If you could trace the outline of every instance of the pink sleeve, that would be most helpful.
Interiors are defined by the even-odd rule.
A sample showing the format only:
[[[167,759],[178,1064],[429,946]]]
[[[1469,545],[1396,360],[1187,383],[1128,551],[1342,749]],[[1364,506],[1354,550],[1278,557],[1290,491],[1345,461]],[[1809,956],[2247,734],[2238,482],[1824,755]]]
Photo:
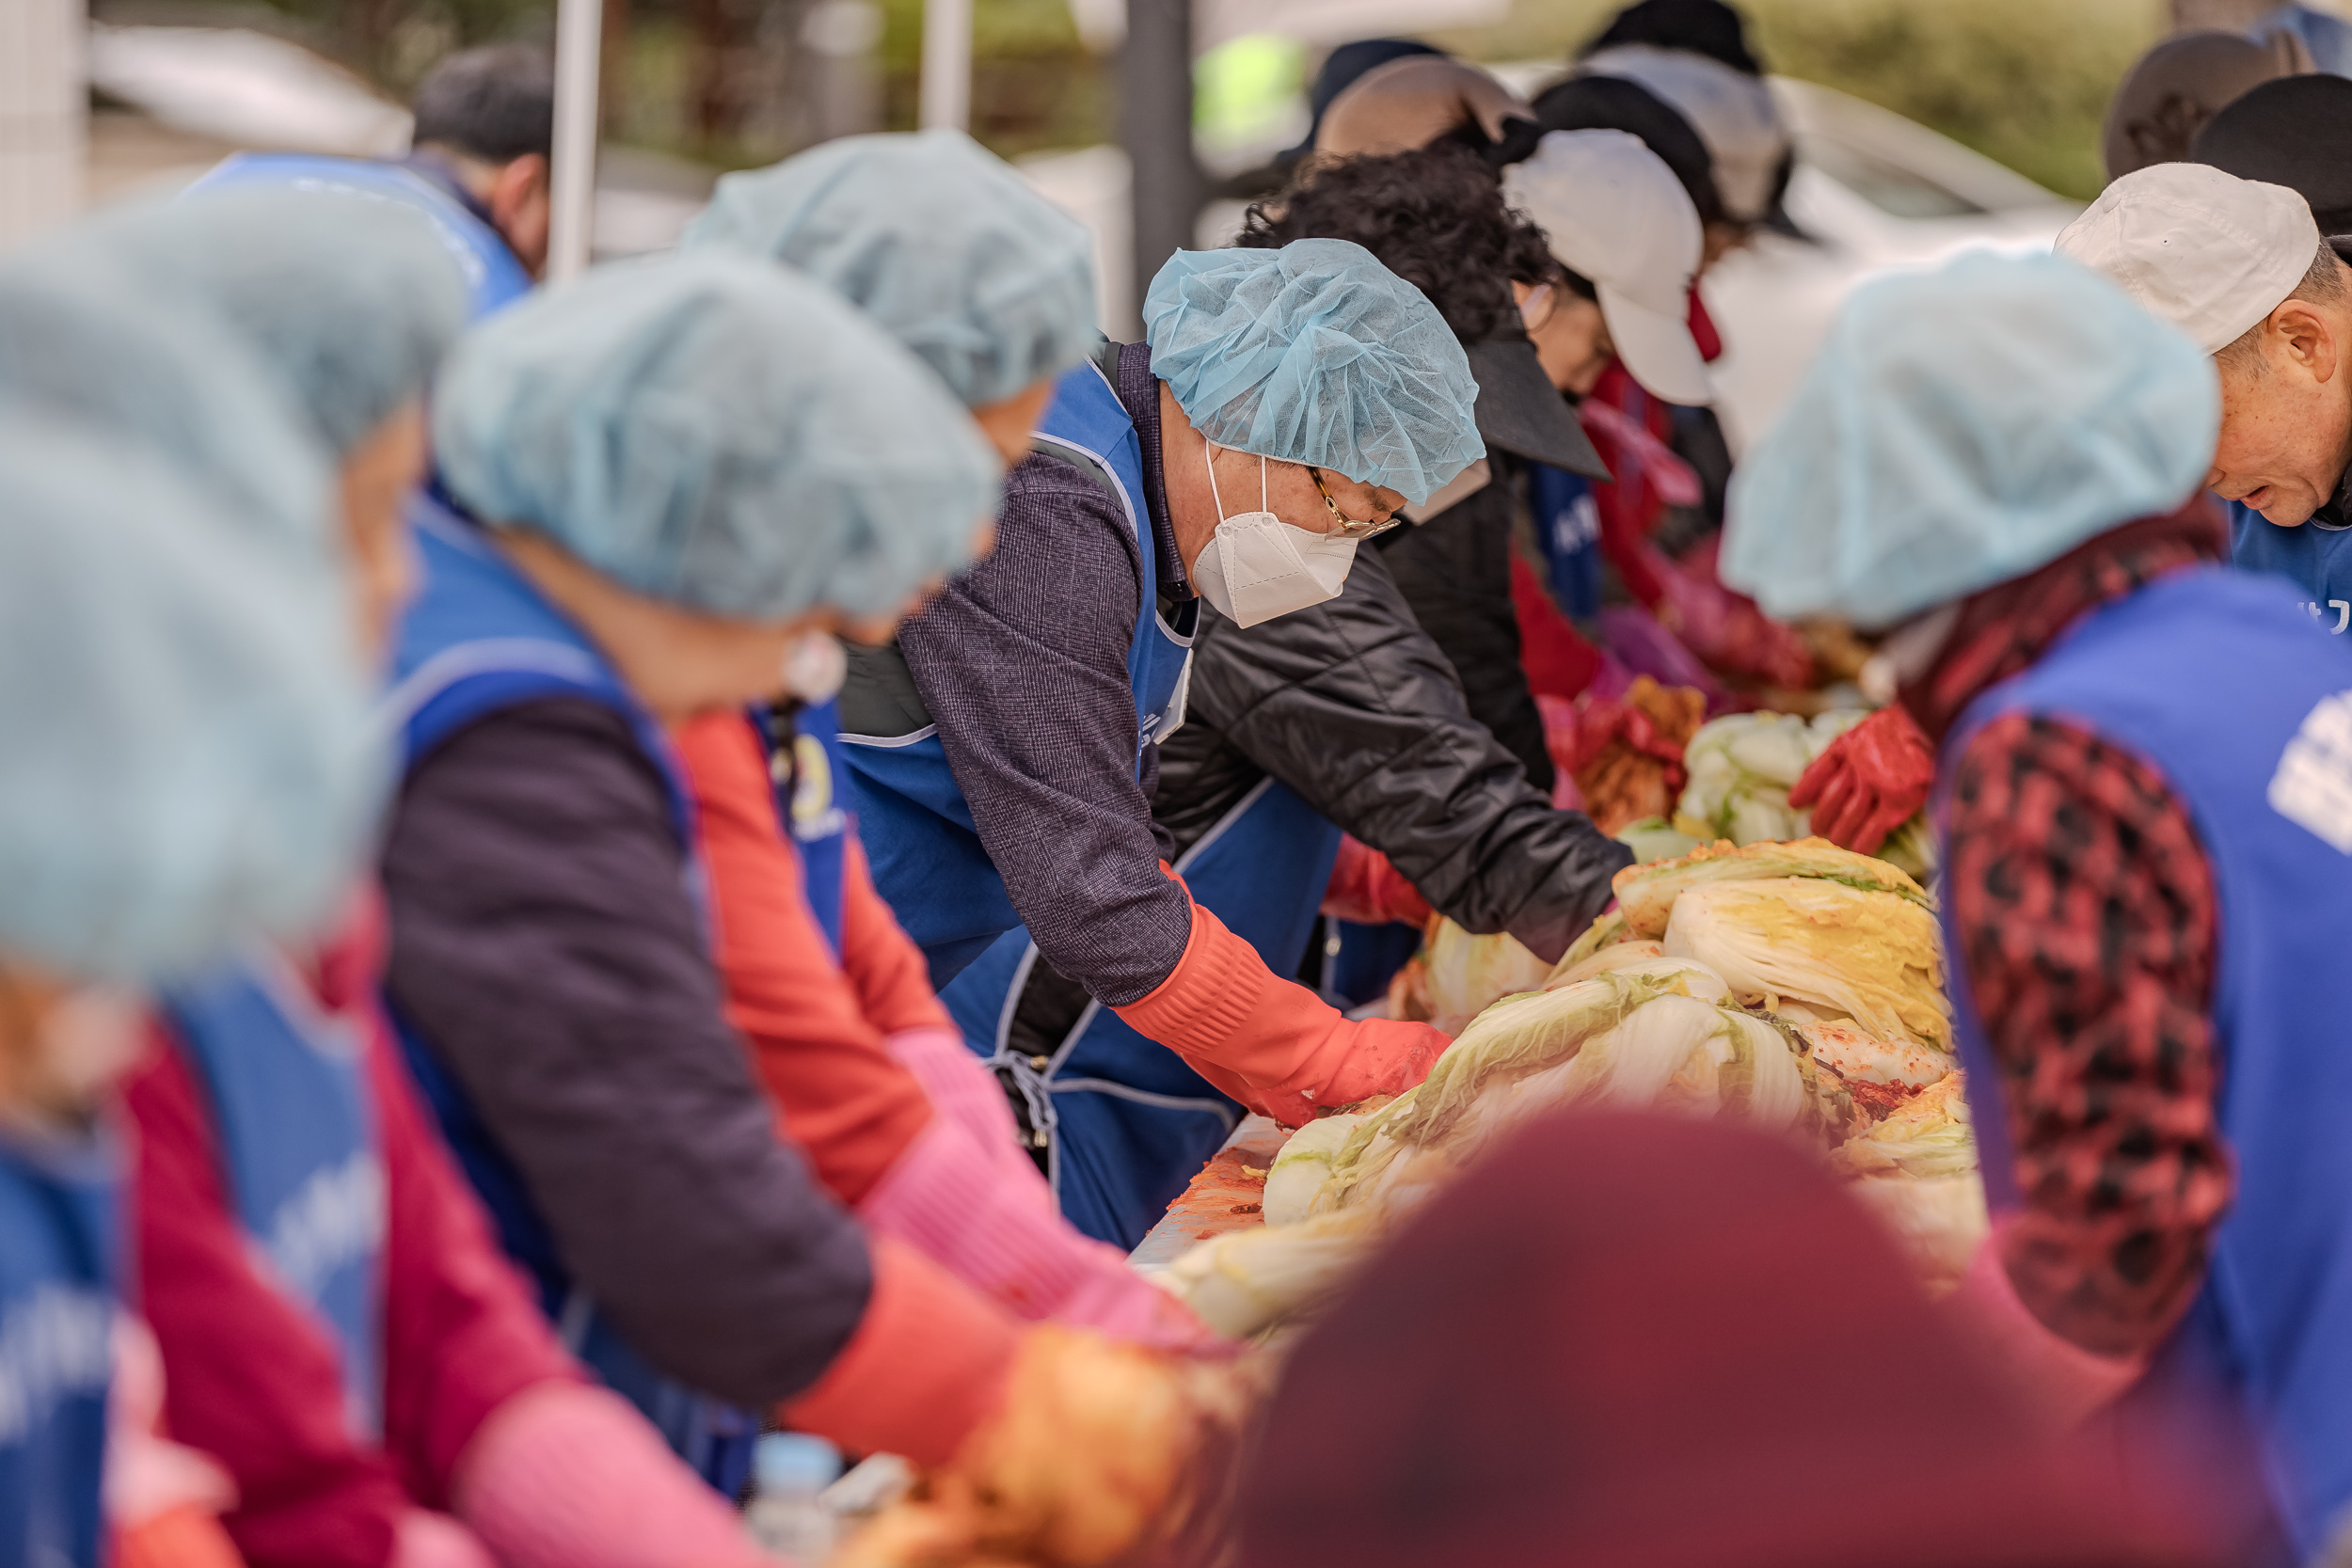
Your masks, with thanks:
[[[485,1215],[425,1114],[389,1037],[388,1024],[370,1032],[368,1068],[377,1104],[389,1211],[385,1262],[385,1445],[417,1502],[445,1510],[459,1456],[491,1413],[521,1390],[545,1382],[577,1383],[583,1375],[557,1341],[523,1277],[500,1249]]]

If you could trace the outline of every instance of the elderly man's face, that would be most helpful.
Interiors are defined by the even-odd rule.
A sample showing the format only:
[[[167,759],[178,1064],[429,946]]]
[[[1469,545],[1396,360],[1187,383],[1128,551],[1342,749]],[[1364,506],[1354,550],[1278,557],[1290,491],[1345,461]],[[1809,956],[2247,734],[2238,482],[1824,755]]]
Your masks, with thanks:
[[[2222,427],[2207,484],[2225,499],[2243,501],[2277,526],[2300,525],[2333,496],[2352,457],[2352,311],[2292,299],[2282,303],[2262,325],[2257,354],[2243,358],[2226,354],[2219,359]]]

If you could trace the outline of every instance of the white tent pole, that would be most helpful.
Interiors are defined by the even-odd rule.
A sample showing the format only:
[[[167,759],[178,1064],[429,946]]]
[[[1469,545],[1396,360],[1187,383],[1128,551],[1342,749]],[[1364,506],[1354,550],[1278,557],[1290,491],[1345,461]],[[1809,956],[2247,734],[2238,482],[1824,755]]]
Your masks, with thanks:
[[[590,255],[597,146],[600,55],[603,26],[603,0],[558,0],[555,114],[552,154],[550,233],[547,275],[549,281],[560,281],[584,270]]]
[[[968,129],[971,79],[972,38],[972,0],[925,0],[919,96],[919,122],[922,128]]]

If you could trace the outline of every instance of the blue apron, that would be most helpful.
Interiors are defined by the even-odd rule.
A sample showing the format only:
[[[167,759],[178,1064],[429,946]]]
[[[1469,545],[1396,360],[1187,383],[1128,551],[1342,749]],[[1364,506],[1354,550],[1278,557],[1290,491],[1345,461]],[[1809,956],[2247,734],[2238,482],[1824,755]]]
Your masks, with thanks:
[[[2227,504],[2230,521],[2233,562],[2245,570],[2276,574],[2287,578],[2302,589],[2300,610],[2335,636],[2352,629],[2352,528],[2328,528],[2313,519],[2293,528],[2279,528],[2239,501]]]
[[[2352,920],[2352,650],[2316,632],[2283,584],[2215,568],[2172,576],[2091,614],[2027,672],[1979,697],[1945,745],[1944,778],[1974,733],[1998,715],[2020,712],[2063,718],[2130,750],[2159,770],[2190,815],[2217,882],[2218,958],[2213,1009],[2221,1057],[2219,1123],[2237,1167],[2237,1197],[2215,1233],[2206,1281],[2188,1316],[2158,1355],[2150,1376],[2191,1386],[2219,1380],[2269,1436],[2266,1468],[2274,1499],[2301,1556],[2312,1555],[2352,1506],[2352,1057],[2342,1037],[2352,1010],[2352,972],[2343,949]],[[2001,1083],[1962,969],[1950,977],[1961,1058],[1983,1110],[1975,1119],[1988,1194],[1996,1213],[2020,1203],[2007,1118],[1988,1102]],[[1947,949],[1959,951],[1947,913]]]
[[[321,1011],[278,955],[267,952],[167,992],[161,1007],[209,1098],[225,1165],[226,1184],[240,1224],[262,1260],[263,1276],[329,1328],[339,1353],[351,1430],[371,1439],[381,1433],[383,1250],[387,1230],[386,1180],[359,1044],[345,1024]]]
[[[837,701],[831,699],[803,706],[788,720],[756,709],[751,715],[771,760],[771,773],[779,825],[800,856],[806,899],[837,963],[842,954],[843,875],[850,820],[839,799],[843,777]]]
[[[480,321],[531,290],[532,279],[496,230],[429,178],[398,164],[297,153],[240,152],[226,159],[186,187],[193,191],[262,184],[322,191],[399,203],[422,213],[457,264],[469,287],[471,320]]]
[[[1037,954],[983,852],[932,731],[894,743],[852,736],[845,753],[857,786],[857,820],[882,891],[939,971],[944,955],[951,965],[940,993],[970,1046],[1013,1083],[1048,1150],[1047,1171],[1065,1218],[1085,1233],[1132,1248],[1229,1133],[1240,1110],[1169,1050],[1145,1038],[1099,1004],[1090,1003],[1050,1057],[1011,1052],[1006,1036]],[[1180,859],[1176,866],[1196,897],[1259,949],[1278,974],[1295,974],[1336,854],[1340,832],[1282,785],[1265,779]],[[1139,776],[1149,749],[1182,723],[1183,678],[1191,641],[1162,623],[1138,435],[1104,375],[1089,363],[1065,375],[1037,434],[1041,448],[1066,450],[1109,476],[1134,529],[1145,574],[1129,670],[1137,712]],[[905,810],[915,800],[941,802],[924,820]],[[977,955],[955,963],[950,941]]]
[[[1087,1235],[1132,1250],[1232,1132],[1242,1111],[1169,1049],[1143,1037],[1109,1009],[1091,1000],[1050,1056],[1021,1055],[1009,1046],[1009,1029],[1038,951],[1018,929],[993,946],[940,994],[969,1045],[1015,1085],[1027,1106],[1029,1126],[1045,1141],[1048,1175],[1064,1218]],[[1252,946],[1278,977],[1296,974],[1338,852],[1341,832],[1282,784],[1263,778],[1174,863],[1195,898]]]
[[[955,780],[933,724],[902,736],[841,735],[842,783],[879,890],[930,963],[933,986],[945,990],[950,980],[993,944],[1010,942],[1015,952],[1026,939],[1001,879],[980,842],[968,806]],[[1111,476],[1135,533],[1141,568],[1139,607],[1127,663],[1138,722],[1137,778],[1153,745],[1181,723],[1191,638],[1163,622],[1157,609],[1157,553],[1146,507],[1139,437],[1109,383],[1090,361],[1064,374],[1035,435],[1041,450],[1062,450]]]
[[[117,1148],[106,1137],[55,1138],[12,1130],[0,1132],[0,1562],[54,1568],[98,1568],[103,1534],[101,1491],[119,1261],[120,1164]]]
[[[421,495],[409,504],[425,579],[400,629],[389,710],[403,737],[405,764],[412,768],[438,741],[494,711],[549,697],[585,698],[626,716],[664,782],[689,881],[702,907],[691,800],[673,763],[667,738],[595,647],[465,521]],[[571,1281],[525,1183],[434,1047],[411,1022],[394,1012],[406,1061],[450,1145],[494,1220],[505,1250],[533,1275],[543,1306],[571,1351],[655,1421],[679,1455],[723,1493],[735,1497],[747,1478],[759,1418],[660,1376],[618,1338]]]

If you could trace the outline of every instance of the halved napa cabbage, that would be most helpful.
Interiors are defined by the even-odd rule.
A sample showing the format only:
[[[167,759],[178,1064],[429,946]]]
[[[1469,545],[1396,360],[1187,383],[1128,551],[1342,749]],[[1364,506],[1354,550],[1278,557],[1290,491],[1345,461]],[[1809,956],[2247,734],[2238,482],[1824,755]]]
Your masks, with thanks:
[[[1662,942],[1653,939],[1638,939],[1603,946],[1571,966],[1565,961],[1545,983],[1544,990],[1558,990],[1624,967],[1664,957]]]
[[[1541,987],[1551,968],[1508,934],[1474,935],[1453,921],[1440,917],[1433,922],[1419,960],[1424,968],[1422,982],[1430,1022],[1443,1033],[1456,1036],[1478,1015],[1502,997]]]
[[[1955,1069],[1842,1144],[1832,1155],[1833,1165],[1843,1174],[1859,1177],[1900,1175],[1915,1178],[1935,1178],[1978,1172],[1978,1159],[1962,1074]]]
[[[1788,843],[1760,843],[1739,847],[1721,841],[1675,861],[1629,867],[1617,873],[1613,882],[1629,932],[1635,937],[1662,937],[1677,898],[1692,890],[1719,881],[1802,878],[1898,896],[1925,911],[1933,909],[1928,895],[1912,878],[1882,860],[1847,851],[1819,838],[1809,838]]]
[[[1788,804],[1788,791],[1809,765],[1838,736],[1868,716],[1865,709],[1847,708],[1825,711],[1809,720],[1789,714],[1750,713],[1728,715],[1708,722],[1693,735],[1686,750],[1687,784],[1674,810],[1672,827],[1701,841],[1723,838],[1739,845],[1801,839],[1811,832],[1810,812]],[[1934,864],[1932,841],[1922,812],[1905,822],[1878,848],[1877,855],[1916,877],[1925,877]]]
[[[1675,901],[1662,941],[1666,954],[1701,963],[1721,975],[1738,994],[1792,997],[1842,1011],[1869,1034],[1947,1051],[1951,1032],[1944,1000],[1937,928],[1923,903],[1896,893],[1858,889],[1837,881],[1802,876],[1756,880],[1719,880],[1685,890]]]
[[[1325,1298],[1337,1290],[1375,1247],[1382,1231],[1381,1215],[1369,1210],[1322,1215],[1298,1224],[1229,1231],[1181,1255],[1158,1280],[1214,1329],[1233,1338],[1247,1337]]]
[[[1880,1085],[1902,1085],[1916,1087],[1931,1085],[1957,1069],[1952,1056],[1905,1039],[1883,1039],[1848,1022],[1786,1019],[1786,1006],[1782,1016],[1794,1026],[1816,1062],[1830,1067],[1843,1079]]]
[[[1278,1153],[1268,1172],[1262,1205],[1263,1222],[1269,1227],[1288,1225],[1307,1218],[1317,1196],[1328,1180],[1334,1157],[1366,1117],[1365,1114],[1334,1115],[1311,1121],[1292,1135]]]
[[[1548,989],[1565,983],[1562,976],[1605,948],[1635,939],[1635,933],[1629,931],[1622,909],[1613,908],[1597,919],[1565,954],[1545,983]]]

